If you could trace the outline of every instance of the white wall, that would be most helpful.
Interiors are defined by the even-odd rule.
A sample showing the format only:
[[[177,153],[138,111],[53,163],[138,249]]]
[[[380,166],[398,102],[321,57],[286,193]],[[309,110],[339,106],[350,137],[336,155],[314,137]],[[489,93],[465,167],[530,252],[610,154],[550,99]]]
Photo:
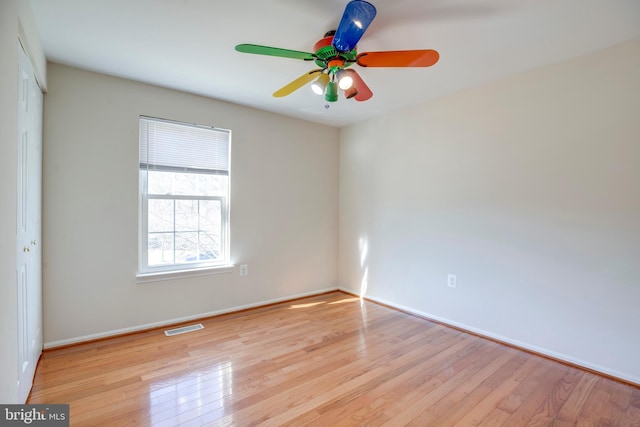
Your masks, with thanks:
[[[365,288],[369,297],[640,383],[640,138],[640,39],[447,97],[341,131],[340,201],[340,285],[358,293]],[[447,287],[447,274],[457,274],[457,289]]]
[[[0,344],[0,403],[16,403],[17,395],[18,354],[17,343],[16,240],[17,224],[16,220],[17,174],[17,152],[18,130],[17,116],[18,94],[18,38],[22,41],[34,65],[37,77],[42,87],[46,87],[46,64],[32,14],[26,1],[17,0],[1,0],[0,5]]]
[[[49,91],[45,98],[43,261],[45,347],[180,318],[196,316],[337,287],[338,178],[339,130],[236,105],[49,63]],[[138,115],[146,115],[232,129],[231,226],[231,259],[234,264],[249,264],[249,275],[241,277],[237,272],[136,285],[138,230]]]

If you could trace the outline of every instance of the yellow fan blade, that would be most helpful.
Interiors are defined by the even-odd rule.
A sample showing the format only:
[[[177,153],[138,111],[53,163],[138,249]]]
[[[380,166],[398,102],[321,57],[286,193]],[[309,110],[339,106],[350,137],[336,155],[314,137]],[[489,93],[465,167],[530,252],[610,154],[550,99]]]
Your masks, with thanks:
[[[313,80],[318,77],[318,73],[322,71],[321,69],[316,69],[304,74],[300,77],[274,92],[273,95],[275,97],[283,97],[288,95],[305,85]]]

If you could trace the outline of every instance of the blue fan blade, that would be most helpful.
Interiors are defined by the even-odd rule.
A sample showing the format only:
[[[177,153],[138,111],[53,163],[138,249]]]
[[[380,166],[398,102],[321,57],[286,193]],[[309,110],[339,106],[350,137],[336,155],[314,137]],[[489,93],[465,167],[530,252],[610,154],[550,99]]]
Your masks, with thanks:
[[[348,52],[355,48],[358,42],[363,35],[374,18],[376,14],[376,9],[372,4],[362,0],[353,0],[347,4],[343,16],[334,36],[333,45],[339,52]]]

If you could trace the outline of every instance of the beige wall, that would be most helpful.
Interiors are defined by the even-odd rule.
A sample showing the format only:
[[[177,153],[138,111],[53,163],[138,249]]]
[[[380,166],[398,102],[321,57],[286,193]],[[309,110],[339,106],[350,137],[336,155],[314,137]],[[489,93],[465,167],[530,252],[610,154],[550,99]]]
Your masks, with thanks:
[[[236,105],[49,63],[49,91],[45,98],[43,263],[45,347],[188,317],[227,310],[337,287],[338,129],[323,126]],[[237,269],[230,273],[150,283],[136,284],[138,229],[138,115],[145,115],[232,129],[231,224],[231,261],[236,264],[249,264],[249,275],[240,277]]]
[[[18,0],[1,0],[0,5],[0,343],[0,403],[17,403],[17,376],[18,372],[16,270],[16,240],[17,224],[16,220],[17,174],[17,152],[18,130],[17,114],[18,96],[18,39],[22,42],[34,66],[38,80],[42,87],[46,87],[46,63],[32,14],[26,1]]]
[[[428,104],[344,129],[341,134],[340,199],[340,283],[356,293],[365,288],[369,297],[640,383],[640,329],[640,39],[443,98]],[[447,287],[447,274],[457,274],[457,288]]]

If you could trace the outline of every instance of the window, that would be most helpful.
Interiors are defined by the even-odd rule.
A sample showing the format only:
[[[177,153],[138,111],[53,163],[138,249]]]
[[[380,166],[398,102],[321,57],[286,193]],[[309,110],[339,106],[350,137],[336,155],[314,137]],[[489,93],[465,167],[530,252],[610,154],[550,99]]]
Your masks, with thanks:
[[[140,210],[139,271],[143,274],[161,272],[168,272],[224,266],[229,264],[229,219],[230,131],[211,127],[188,124],[147,117],[140,117],[139,140],[140,169],[139,174]]]

